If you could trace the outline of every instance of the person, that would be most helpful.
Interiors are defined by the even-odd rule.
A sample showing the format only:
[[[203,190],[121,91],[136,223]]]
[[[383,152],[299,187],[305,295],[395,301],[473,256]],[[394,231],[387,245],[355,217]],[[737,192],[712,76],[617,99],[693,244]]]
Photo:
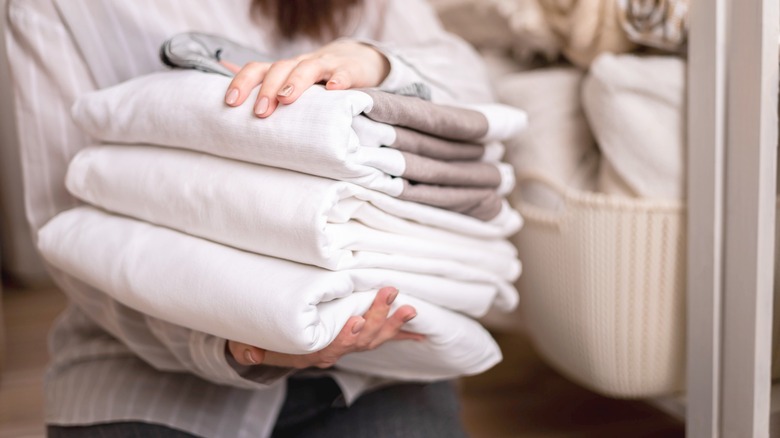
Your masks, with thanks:
[[[367,313],[351,318],[331,345],[310,355],[286,355],[191,330],[139,313],[51,267],[52,277],[69,297],[70,305],[58,319],[50,335],[51,362],[45,380],[47,434],[52,437],[128,436],[303,437],[457,437],[466,435],[460,420],[456,391],[451,381],[426,384],[399,383],[338,370],[338,359],[348,353],[374,348],[399,339],[421,339],[421,335],[404,331],[403,324],[415,315],[415,309],[406,305],[389,314],[389,309],[398,291],[390,286],[380,290]],[[430,6],[423,0],[252,0],[252,12],[255,40],[279,61],[238,66],[225,62],[236,74],[225,94],[225,106],[239,106],[254,87],[261,87],[253,109],[258,118],[272,117],[278,105],[292,105],[308,87],[322,82],[329,89],[372,87],[393,91],[417,82],[429,85],[434,102],[485,102],[493,99],[484,69],[476,53],[462,41],[443,30]],[[114,53],[101,44],[108,44],[110,32],[121,32],[114,9],[125,8],[135,17],[163,9],[198,18],[212,28],[242,20],[220,1],[203,0],[183,8],[175,0],[117,3],[107,0],[90,3],[90,19],[85,17],[77,2],[28,2],[12,0],[9,6],[14,77],[21,101],[27,98],[26,91],[58,86],[51,99],[62,98],[61,108],[69,108],[68,98],[90,88],[89,81],[101,82],[107,75],[97,74],[109,65],[97,59],[74,60],[87,44],[95,44],[103,54]],[[65,196],[40,211],[34,201],[28,210],[34,230],[52,213],[74,204]],[[25,163],[27,181],[52,181],[47,168]],[[19,139],[23,149],[43,148],[44,143],[34,135]],[[41,41],[57,45],[57,50],[40,57]],[[57,17],[67,20],[92,20],[89,26],[64,25]],[[41,111],[32,115],[29,124],[40,123],[50,112]],[[84,143],[83,134],[70,130],[63,136]],[[41,191],[33,185],[27,188],[29,197]],[[141,22],[151,30],[158,19]],[[38,76],[27,74],[28,68],[44,72]],[[45,130],[30,128],[27,132],[47,134]],[[116,41],[129,45],[123,34]],[[61,189],[47,191],[59,195]]]

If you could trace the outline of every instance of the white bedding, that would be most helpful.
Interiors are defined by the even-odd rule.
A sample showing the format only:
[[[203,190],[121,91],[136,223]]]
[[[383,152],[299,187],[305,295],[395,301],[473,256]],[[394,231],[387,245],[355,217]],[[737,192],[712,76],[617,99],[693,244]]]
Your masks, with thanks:
[[[443,307],[475,314],[485,312],[493,299],[491,288],[437,277],[382,270],[351,270],[336,272],[245,252],[132,219],[110,215],[90,207],[78,207],[55,216],[39,233],[39,248],[48,262],[139,311],[199,331],[285,353],[305,353],[321,349],[330,343],[350,316],[365,313],[379,287],[393,285],[401,291],[393,307],[409,303],[417,309],[417,316],[405,328],[428,336],[423,342],[406,341],[389,343],[370,353],[360,353],[343,358],[339,366],[351,370],[400,379],[432,380],[482,372],[501,360],[500,350],[490,336],[476,321]]]
[[[498,230],[481,221],[455,213],[400,200],[344,182],[187,151],[147,146],[115,146],[87,147],[72,159],[65,184],[74,196],[99,207],[256,253],[335,270],[363,268],[380,268],[445,276],[449,278],[493,284],[500,292],[496,307],[508,311],[516,305],[516,291],[511,284],[521,272],[515,247],[503,238],[491,238],[488,234],[515,230]]]
[[[686,65],[684,60],[673,56],[644,56],[603,54],[595,60],[583,85],[582,96],[584,109],[602,153],[602,160],[609,163],[603,170],[601,190],[608,193],[621,194],[634,194],[640,197],[667,199],[682,199],[685,195],[685,164],[686,148],[684,132],[685,122],[685,77]]]
[[[387,125],[363,118],[361,114],[371,112],[374,100],[368,93],[356,90],[328,91],[321,87],[313,87],[304,92],[295,104],[278,108],[272,117],[260,120],[251,112],[258,88],[240,108],[230,108],[224,104],[224,95],[230,81],[227,77],[192,71],[169,71],[140,77],[109,88],[86,94],[78,99],[72,111],[75,122],[93,137],[107,142],[144,143],[191,149],[226,157],[350,182],[394,196],[401,196],[414,188],[403,177],[407,164],[403,152],[374,142],[381,140],[388,141]],[[500,104],[469,105],[488,120],[486,135],[473,141],[488,143],[510,137],[524,128],[526,120],[523,111]],[[514,175],[510,166],[497,162],[501,183],[491,190],[499,196],[510,192],[514,184]],[[355,118],[361,119],[360,137],[352,127]],[[488,220],[501,215],[498,206],[484,219]],[[366,136],[371,125],[375,125],[375,132]]]

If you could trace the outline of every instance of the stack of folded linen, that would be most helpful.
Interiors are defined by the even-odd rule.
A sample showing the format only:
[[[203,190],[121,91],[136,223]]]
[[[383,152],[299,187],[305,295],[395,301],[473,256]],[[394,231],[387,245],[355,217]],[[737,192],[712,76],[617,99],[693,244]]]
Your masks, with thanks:
[[[294,105],[280,107],[269,119],[257,119],[252,112],[253,95],[239,108],[228,108],[221,102],[230,79],[191,71],[152,74],[84,96],[74,105],[73,116],[80,126],[105,144],[84,149],[72,159],[67,176],[67,190],[89,204],[60,214],[40,231],[39,247],[47,261],[138,310],[190,328],[280,352],[303,354],[326,347],[335,337],[348,318],[366,311],[380,286],[395,286],[401,291],[393,307],[411,303],[418,312],[406,329],[427,335],[425,341],[392,341],[375,350],[344,356],[338,367],[384,377],[412,380],[432,380],[482,372],[501,360],[500,350],[490,336],[474,319],[491,309],[512,310],[518,299],[512,283],[521,272],[515,248],[505,239],[519,229],[522,220],[503,198],[514,184],[512,167],[498,161],[502,152],[499,142],[525,127],[525,113],[499,105],[452,107],[372,90],[327,91],[313,86]]]

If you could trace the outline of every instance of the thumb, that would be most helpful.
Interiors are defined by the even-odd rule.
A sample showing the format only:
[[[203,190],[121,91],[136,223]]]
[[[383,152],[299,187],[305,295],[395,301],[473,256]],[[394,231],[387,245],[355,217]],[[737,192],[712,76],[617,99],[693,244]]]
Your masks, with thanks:
[[[349,72],[342,70],[336,70],[327,82],[326,85],[326,89],[331,90],[343,90],[351,88],[353,84],[352,78]]]
[[[247,366],[257,365],[262,363],[265,355],[265,350],[250,345],[228,340],[228,349],[236,362],[242,365]]]

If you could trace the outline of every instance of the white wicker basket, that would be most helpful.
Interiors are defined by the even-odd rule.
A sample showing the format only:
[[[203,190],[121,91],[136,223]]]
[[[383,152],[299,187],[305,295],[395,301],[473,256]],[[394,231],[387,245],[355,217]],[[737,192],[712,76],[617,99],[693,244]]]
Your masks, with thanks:
[[[519,175],[518,185],[529,182],[542,183],[559,193],[564,201],[563,209],[557,212],[541,209],[516,198],[513,202],[525,219],[524,228],[514,237],[524,268],[518,286],[521,295],[520,310],[528,333],[542,356],[563,374],[594,391],[614,397],[641,398],[672,393],[684,389],[685,353],[685,297],[686,247],[684,206],[681,202],[634,199],[567,189],[541,175]]]

